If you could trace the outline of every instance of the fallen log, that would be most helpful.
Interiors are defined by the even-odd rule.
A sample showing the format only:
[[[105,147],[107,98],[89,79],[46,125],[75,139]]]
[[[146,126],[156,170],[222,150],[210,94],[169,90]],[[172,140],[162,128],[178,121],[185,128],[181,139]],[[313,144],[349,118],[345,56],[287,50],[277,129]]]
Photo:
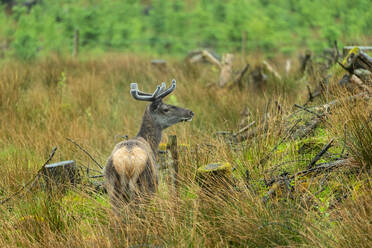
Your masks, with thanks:
[[[264,68],[274,76],[277,80],[281,80],[282,78],[278,72],[265,60],[263,62]]]
[[[200,62],[205,63],[210,63],[215,65],[219,68],[221,68],[221,63],[218,56],[213,52],[212,52],[205,49],[201,50],[198,50],[190,52],[187,56],[186,59],[189,63],[196,63]]]
[[[345,56],[354,48],[356,47],[354,46],[346,46],[344,47],[343,48],[343,55]],[[361,51],[364,52],[372,52],[372,46],[358,46]]]
[[[348,165],[352,164],[351,163],[350,159],[341,159],[339,160],[334,161],[327,163],[323,163],[316,166],[312,168],[295,173],[294,175],[290,177],[290,180],[294,179],[298,177],[302,177],[308,175],[308,174],[316,172],[316,173],[328,171],[342,166]]]

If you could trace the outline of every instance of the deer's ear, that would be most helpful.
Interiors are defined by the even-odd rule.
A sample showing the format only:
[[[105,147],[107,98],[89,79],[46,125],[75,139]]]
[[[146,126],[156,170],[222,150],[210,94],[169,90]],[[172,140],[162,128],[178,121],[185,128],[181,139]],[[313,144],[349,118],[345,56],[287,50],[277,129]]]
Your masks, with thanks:
[[[162,102],[160,101],[155,101],[151,103],[150,108],[151,111],[155,111],[161,106]]]

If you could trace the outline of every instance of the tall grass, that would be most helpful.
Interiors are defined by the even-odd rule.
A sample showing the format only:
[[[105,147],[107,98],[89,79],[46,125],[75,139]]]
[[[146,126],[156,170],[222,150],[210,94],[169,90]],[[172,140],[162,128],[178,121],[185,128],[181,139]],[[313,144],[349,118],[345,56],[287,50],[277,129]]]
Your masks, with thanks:
[[[263,181],[264,173],[283,160],[298,160],[297,141],[287,140],[275,152],[271,151],[289,130],[283,119],[290,113],[294,102],[303,102],[302,91],[306,94],[305,87],[299,83],[293,83],[293,88],[282,82],[270,83],[263,90],[254,90],[248,85],[241,91],[237,89],[221,89],[208,85],[215,82],[219,73],[208,66],[194,66],[171,60],[163,70],[152,66],[148,57],[109,54],[103,57],[80,60],[56,57],[49,57],[33,63],[8,62],[0,67],[0,174],[4,176],[0,182],[0,199],[4,199],[32,177],[43,163],[53,146],[59,146],[53,161],[75,159],[78,165],[93,167],[92,162],[64,138],[72,138],[87,149],[103,165],[120,135],[134,136],[138,130],[145,105],[132,99],[129,93],[129,84],[136,81],[144,91],[153,91],[158,83],[176,78],[178,83],[176,91],[165,101],[192,109],[195,113],[195,119],[190,123],[176,125],[165,132],[164,142],[168,134],[177,134],[180,143],[186,144],[188,148],[181,153],[179,177],[181,182],[178,196],[174,194],[166,180],[162,180],[159,191],[149,204],[137,207],[129,206],[124,209],[124,218],[119,220],[113,215],[106,195],[93,192],[86,182],[62,195],[48,195],[37,185],[4,205],[0,205],[0,247],[231,247],[264,247],[283,246],[336,247],[370,246],[370,178],[364,174],[354,174],[348,169],[330,173],[326,181],[323,177],[307,178],[295,182],[295,192],[286,192],[284,188],[267,201],[263,201],[263,196],[269,189]],[[214,195],[206,194],[195,181],[196,170],[199,166],[216,161],[229,161],[235,168],[233,185]],[[248,106],[257,125],[266,126],[267,132],[259,131],[257,135],[236,147],[229,145],[214,132],[224,130],[238,130],[241,110]],[[368,143],[358,135],[365,124],[361,110],[357,114],[352,111],[346,112],[358,125],[353,126],[350,153],[365,166],[369,165]],[[343,134],[326,126],[321,128],[325,140],[332,134],[342,141]],[[285,170],[292,172],[300,169],[307,164],[299,162],[271,174],[277,175]],[[343,125],[341,113],[335,113],[336,126]],[[284,113],[278,113],[275,101],[280,103]],[[268,161],[259,166],[260,161],[268,156]],[[250,181],[244,177],[246,170],[250,175]],[[341,199],[346,194],[347,201]],[[269,119],[263,120],[265,114]]]

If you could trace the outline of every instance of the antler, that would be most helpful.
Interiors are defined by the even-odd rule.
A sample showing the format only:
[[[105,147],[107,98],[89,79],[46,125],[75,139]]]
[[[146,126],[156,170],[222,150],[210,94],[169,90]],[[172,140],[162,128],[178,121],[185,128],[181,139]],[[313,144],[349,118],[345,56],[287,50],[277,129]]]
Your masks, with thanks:
[[[145,93],[138,90],[138,86],[137,83],[131,83],[130,87],[131,87],[130,93],[136,100],[147,101],[153,101],[164,98],[172,92],[173,92],[176,86],[176,81],[174,78],[172,81],[172,85],[167,89],[166,90],[166,85],[164,81],[161,85],[162,86],[158,86],[153,94]]]

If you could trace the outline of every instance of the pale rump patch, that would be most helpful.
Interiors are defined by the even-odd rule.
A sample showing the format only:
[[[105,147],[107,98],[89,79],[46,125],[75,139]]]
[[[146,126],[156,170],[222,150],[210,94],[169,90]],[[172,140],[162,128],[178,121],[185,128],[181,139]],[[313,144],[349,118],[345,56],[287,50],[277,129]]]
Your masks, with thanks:
[[[112,157],[113,164],[115,169],[120,176],[120,177],[124,177],[131,181],[136,181],[141,173],[143,172],[146,166],[148,159],[148,155],[145,150],[141,148],[136,146],[129,150],[125,146],[115,151]]]

